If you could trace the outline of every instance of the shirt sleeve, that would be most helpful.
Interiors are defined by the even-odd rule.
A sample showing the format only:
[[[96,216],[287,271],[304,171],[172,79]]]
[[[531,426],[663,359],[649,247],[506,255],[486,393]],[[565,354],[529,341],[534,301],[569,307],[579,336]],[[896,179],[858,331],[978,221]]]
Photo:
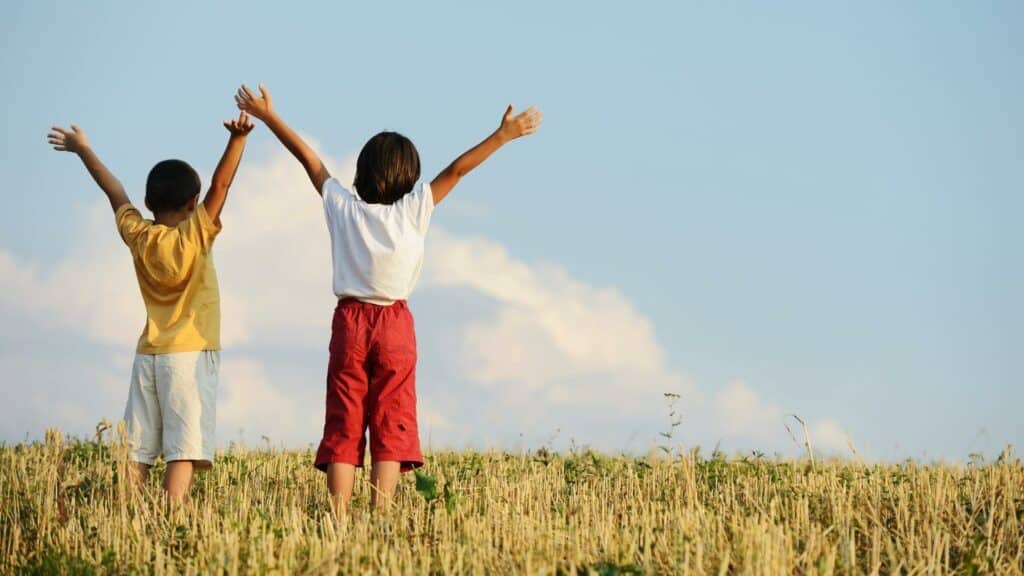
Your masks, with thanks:
[[[415,229],[423,236],[426,236],[434,206],[432,191],[429,184],[425,182],[421,182],[414,189],[414,190],[401,199],[406,216]]]
[[[136,239],[150,227],[151,223],[143,218],[139,211],[131,203],[126,203],[119,207],[115,214],[115,220],[119,233],[126,245],[132,247],[135,243]]]
[[[200,203],[189,217],[178,227],[181,245],[179,252],[183,255],[187,252],[184,245],[191,245],[196,246],[205,251],[209,250],[221,229],[210,217],[204,205]]]
[[[199,203],[193,214],[198,223],[198,229],[203,245],[212,245],[213,241],[222,229],[222,225],[212,220],[203,203]]]
[[[354,193],[346,188],[335,178],[330,177],[324,183],[321,192],[325,212],[329,217],[336,212],[336,208],[348,201],[355,199]]]

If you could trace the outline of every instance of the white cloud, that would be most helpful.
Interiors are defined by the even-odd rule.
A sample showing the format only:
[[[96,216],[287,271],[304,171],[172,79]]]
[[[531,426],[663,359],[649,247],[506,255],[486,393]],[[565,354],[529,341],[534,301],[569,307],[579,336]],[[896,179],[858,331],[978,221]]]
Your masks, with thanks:
[[[830,419],[824,419],[813,422],[809,427],[809,434],[811,438],[813,449],[827,453],[848,454],[850,447],[847,432],[841,427],[837,421]]]
[[[701,393],[685,375],[671,367],[653,324],[621,291],[584,284],[559,265],[520,261],[494,240],[456,236],[435,226],[429,236],[421,288],[414,302],[421,346],[419,404],[423,442],[443,445],[536,443],[562,430],[563,437],[609,449],[645,448],[667,424],[662,392],[682,392],[680,406],[689,438],[712,440],[712,433],[743,439],[757,448],[764,434],[782,433],[782,407],[762,400],[745,382],[732,382],[714,398],[714,423],[703,407]],[[236,440],[240,429],[251,444],[266,436],[275,444],[302,446],[317,443],[322,425],[324,376],[332,306],[329,242],[318,197],[298,164],[286,152],[277,149],[263,161],[253,162],[251,152],[240,169],[224,212],[224,230],[214,250],[222,294],[223,364],[218,436],[225,441]],[[0,310],[4,320],[0,335],[31,331],[70,334],[91,364],[87,386],[99,386],[105,393],[64,403],[58,378],[43,379],[32,421],[39,429],[54,425],[86,428],[90,418],[119,416],[124,402],[110,397],[126,393],[131,351],[143,322],[144,312],[128,253],[115,232],[109,208],[100,197],[84,212],[78,241],[57,264],[47,267],[0,249]],[[822,450],[839,447],[843,432],[833,420],[812,423],[813,439]],[[351,158],[333,164],[331,171],[350,182],[354,163]],[[465,296],[487,303],[478,308],[466,307]],[[21,438],[17,428],[6,427],[3,434]],[[8,380],[11,368],[0,366],[0,379]],[[0,416],[8,416],[14,405],[0,408]]]
[[[239,171],[224,213],[224,229],[215,249],[219,279],[223,293],[222,317],[243,326],[236,334],[224,334],[223,343],[228,347],[244,342],[279,343],[284,342],[325,347],[330,328],[330,313],[333,307],[329,242],[319,196],[309,182],[301,166],[286,152],[276,152],[264,163],[244,165]],[[351,181],[354,171],[354,158],[335,163],[325,160],[333,174],[343,181]]]
[[[264,164],[244,165],[240,168],[223,215],[224,229],[218,238],[214,253],[222,299],[222,344],[232,346],[253,340],[322,342],[324,326],[330,327],[322,311],[331,306],[329,250],[319,199],[298,163],[285,153],[276,153]],[[128,252],[117,234],[112,214],[106,201],[98,198],[85,210],[77,236],[83,240],[71,246],[67,255],[48,271],[0,249],[0,271],[6,282],[0,294],[0,305],[34,314],[37,319],[74,329],[99,342],[128,346],[136,341],[144,323],[145,314]],[[351,179],[355,167],[351,159],[339,162],[335,172],[341,179]]]
[[[218,438],[222,441],[239,440],[247,444],[259,443],[265,436],[272,445],[301,446],[316,442],[322,430],[323,416],[322,396],[308,394],[308,388],[294,388],[286,390],[278,383],[272,382],[262,361],[244,356],[222,356],[217,405]]]
[[[37,320],[52,326],[71,327],[100,342],[129,345],[139,336],[125,330],[125,326],[137,326],[140,333],[144,321],[144,310],[139,297],[130,259],[124,257],[124,248],[114,230],[113,218],[107,204],[94,203],[83,213],[81,237],[86,240],[71,246],[68,255],[49,270],[42,270],[34,263],[21,260],[14,254],[0,250],[0,271],[5,279],[5,285],[0,294],[0,306],[31,315]]]
[[[442,412],[434,403],[433,399],[427,398],[418,398],[417,407],[419,429],[429,431],[440,431],[438,432],[450,431],[454,429],[454,425]]]
[[[668,391],[685,393],[688,401],[697,401],[696,390],[687,379],[667,366],[665,351],[657,339],[651,321],[636,311],[631,302],[616,290],[595,288],[573,278],[562,268],[548,264],[531,265],[510,256],[503,245],[480,238],[460,238],[435,228],[429,239],[423,284],[471,289],[492,299],[499,306],[493,316],[475,320],[466,327],[461,348],[466,378],[514,400],[543,398],[549,405],[597,405],[625,410],[659,408],[660,394]]]
[[[730,383],[717,393],[715,399],[716,421],[724,434],[731,436],[746,436],[751,437],[763,435],[767,432],[778,433],[783,430],[783,413],[781,407],[777,404],[763,401],[753,389],[744,382],[737,380]]]
[[[800,450],[803,442],[803,430],[799,423],[777,403],[763,400],[754,389],[742,381],[736,379],[715,394],[715,406],[716,424],[721,433],[731,439],[741,439],[747,442],[761,441],[760,449],[784,449],[787,453],[795,449]],[[808,421],[808,432],[814,452],[839,453],[847,451],[846,433],[836,421],[831,419]],[[786,430],[787,424],[797,441],[796,445]]]

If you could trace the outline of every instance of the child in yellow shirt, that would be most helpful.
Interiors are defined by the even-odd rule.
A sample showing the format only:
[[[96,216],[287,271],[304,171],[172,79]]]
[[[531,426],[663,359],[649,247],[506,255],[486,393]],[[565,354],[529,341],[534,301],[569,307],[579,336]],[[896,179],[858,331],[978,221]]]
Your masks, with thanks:
[[[138,342],[125,415],[137,480],[141,483],[161,451],[168,464],[163,486],[172,502],[186,500],[194,470],[211,468],[214,454],[215,400],[219,365],[220,303],[217,279],[212,256],[212,245],[221,228],[221,211],[253,124],[244,112],[238,118],[224,123],[231,136],[213,175],[211,185],[201,205],[198,200],[201,184],[198,174],[183,160],[165,160],[155,165],[147,177],[145,205],[155,218],[147,221],[131,203],[118,179],[105,167],[92,150],[84,132],[72,123],[70,130],[55,126],[47,137],[56,150],[76,153],[111,203],[119,233],[132,254],[136,275],[147,313],[146,323]]]

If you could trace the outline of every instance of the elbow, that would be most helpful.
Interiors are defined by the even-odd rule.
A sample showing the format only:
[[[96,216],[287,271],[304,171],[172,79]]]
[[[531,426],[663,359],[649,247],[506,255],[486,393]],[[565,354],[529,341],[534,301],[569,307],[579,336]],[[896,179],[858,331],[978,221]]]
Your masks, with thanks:
[[[214,179],[211,183],[210,189],[210,193],[217,194],[222,194],[226,193],[229,188],[231,184],[230,180],[226,181],[219,179]]]
[[[457,179],[460,179],[470,172],[470,168],[460,163],[457,162],[452,164],[449,168],[449,173]]]

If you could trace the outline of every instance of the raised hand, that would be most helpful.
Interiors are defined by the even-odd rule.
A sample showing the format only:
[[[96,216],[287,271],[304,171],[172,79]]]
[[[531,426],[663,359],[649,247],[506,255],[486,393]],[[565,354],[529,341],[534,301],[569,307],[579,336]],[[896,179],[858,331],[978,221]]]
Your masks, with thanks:
[[[70,124],[70,129],[65,129],[58,126],[52,126],[51,131],[47,136],[49,144],[53,145],[53,148],[58,151],[67,151],[77,154],[89,148],[89,144],[85,132],[74,124]]]
[[[270,94],[264,85],[260,84],[258,97],[246,85],[242,85],[235,96],[236,104],[240,110],[262,121],[278,139],[302,164],[318,194],[322,193],[323,184],[330,177],[330,173],[314,150],[280,118],[273,108]]]
[[[110,202],[112,209],[116,212],[119,207],[130,202],[121,183],[107,168],[99,159],[92,149],[87,139],[85,132],[72,123],[69,130],[55,125],[51,129],[47,136],[48,142],[55,150],[71,152],[79,157],[94,180],[107,196]]]
[[[252,131],[254,125],[248,113],[243,110],[237,118],[226,121],[223,124],[230,134],[226,148],[213,174],[209,191],[203,201],[204,208],[211,219],[219,225],[221,212],[225,202],[228,191],[233,181],[245,147],[248,133]]]
[[[542,114],[539,110],[532,106],[518,115],[514,115],[514,106],[510,104],[505,112],[498,131],[502,138],[506,140],[510,140],[536,132],[539,128],[542,122],[543,118]]]
[[[239,109],[265,122],[273,112],[271,97],[265,86],[260,83],[259,88],[260,96],[255,95],[246,85],[242,85],[235,96],[235,100]]]
[[[245,136],[254,129],[254,125],[248,113],[244,111],[242,111],[237,119],[228,120],[223,123],[226,129],[230,132],[232,136]]]
[[[458,157],[430,182],[434,205],[438,204],[464,176],[474,169],[508,141],[536,132],[542,123],[542,113],[533,106],[518,115],[514,115],[514,107],[510,104],[505,111],[499,128],[484,140]]]

